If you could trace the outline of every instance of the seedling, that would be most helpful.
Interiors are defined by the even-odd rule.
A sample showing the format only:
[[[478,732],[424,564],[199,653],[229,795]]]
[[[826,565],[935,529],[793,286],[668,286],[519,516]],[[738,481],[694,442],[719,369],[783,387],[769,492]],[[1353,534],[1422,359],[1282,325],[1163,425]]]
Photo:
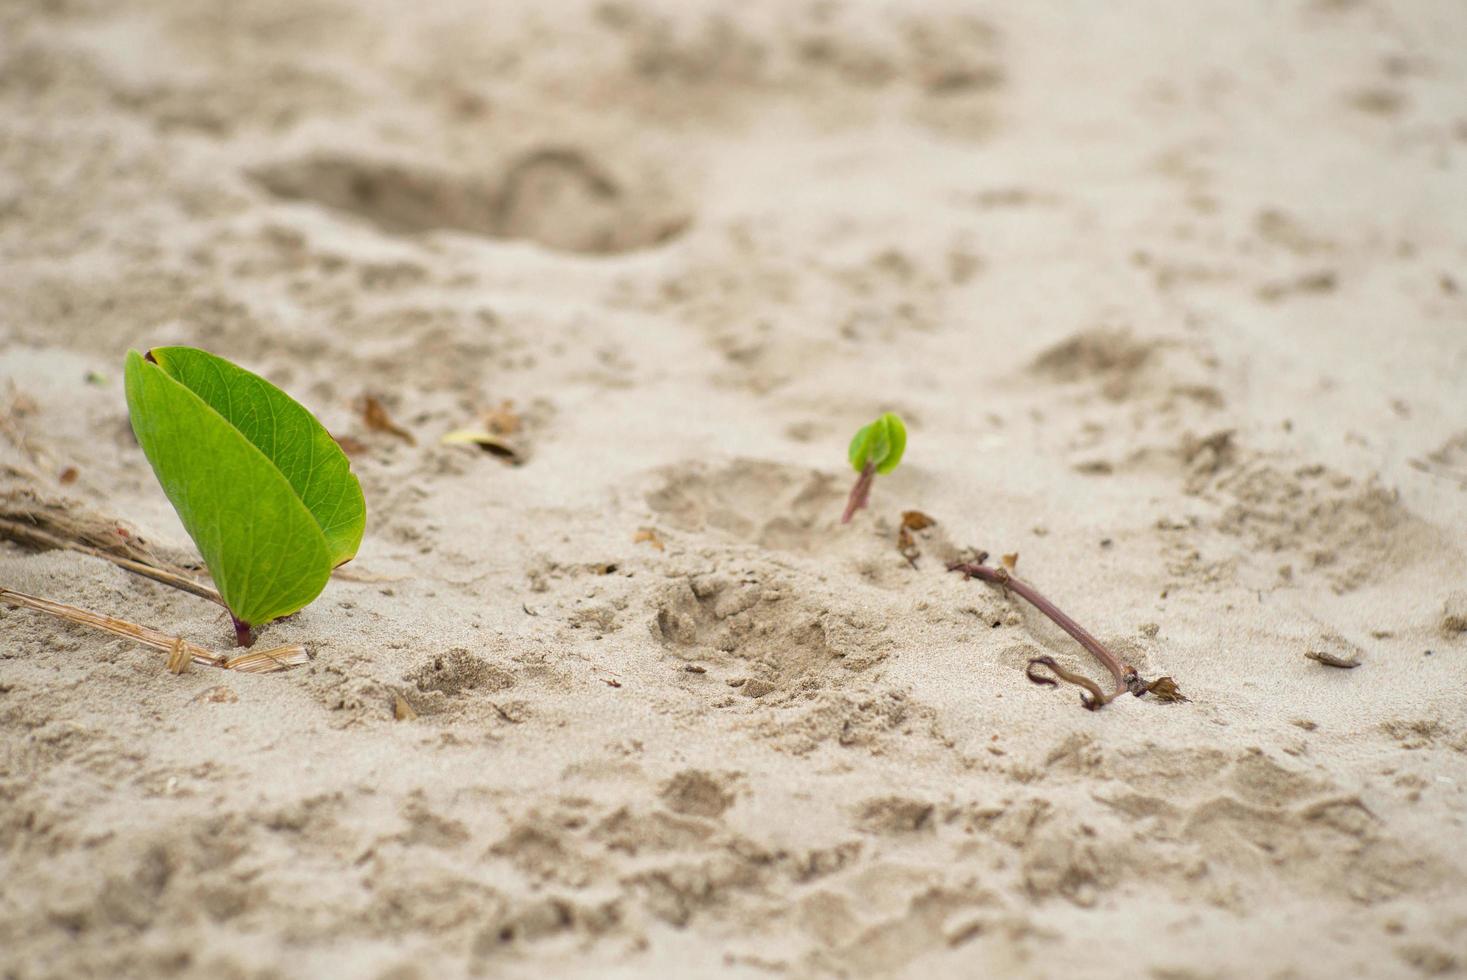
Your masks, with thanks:
[[[900,463],[906,444],[906,430],[901,418],[888,411],[871,423],[860,428],[851,441],[848,452],[850,463],[859,475],[850,493],[841,523],[849,523],[856,511],[866,506],[875,475],[891,473]]]
[[[333,568],[354,557],[365,528],[365,500],[345,454],[311,413],[269,382],[212,354],[188,347],[161,347],[142,355],[130,350],[125,363],[125,389],[134,432],[159,481],[200,552],[232,618],[239,646],[251,645],[255,627],[298,611],[321,594]]]

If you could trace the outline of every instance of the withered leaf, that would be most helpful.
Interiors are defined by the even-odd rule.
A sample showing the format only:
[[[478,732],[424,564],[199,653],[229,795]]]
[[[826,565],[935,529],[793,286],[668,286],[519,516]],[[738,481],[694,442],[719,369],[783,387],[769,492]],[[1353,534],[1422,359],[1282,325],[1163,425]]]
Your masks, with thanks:
[[[902,513],[901,528],[913,531],[923,530],[936,524],[936,520],[921,511],[909,510]]]
[[[909,528],[904,524],[899,528],[898,537],[898,550],[913,568],[917,568],[917,560],[920,556],[920,550]]]
[[[1320,650],[1311,650],[1305,653],[1306,658],[1327,666],[1344,669],[1351,669],[1360,666],[1363,662],[1358,653],[1352,652],[1342,655]]]
[[[372,431],[385,432],[402,439],[410,445],[416,446],[416,439],[411,433],[394,422],[379,398],[371,394],[367,394],[361,399],[362,417],[367,427]]]
[[[1174,679],[1169,676],[1162,676],[1148,684],[1146,690],[1160,701],[1167,702],[1188,702],[1191,700],[1182,694]]]
[[[1008,571],[1013,572],[1016,568],[1017,562],[1020,555],[1016,552],[1001,555],[1001,560],[1002,564]]]
[[[450,432],[440,438],[440,443],[446,445],[474,445],[487,453],[503,460],[512,465],[521,465],[524,461],[524,456],[516,446],[493,433],[485,430],[463,429]]]
[[[665,550],[665,545],[654,528],[646,527],[638,529],[634,537],[634,543],[647,543],[651,545],[659,551]]]
[[[932,517],[920,511],[911,510],[902,512],[902,518],[898,533],[898,550],[913,568],[917,568],[917,560],[921,554],[916,538],[912,532],[926,529],[937,523]]]

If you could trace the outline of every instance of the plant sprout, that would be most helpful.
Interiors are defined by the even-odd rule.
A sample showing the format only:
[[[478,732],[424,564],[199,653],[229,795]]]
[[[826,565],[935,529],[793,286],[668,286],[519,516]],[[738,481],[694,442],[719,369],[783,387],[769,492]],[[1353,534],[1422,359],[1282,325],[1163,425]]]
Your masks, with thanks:
[[[848,454],[851,465],[859,475],[850,493],[841,523],[849,523],[856,511],[866,506],[875,475],[891,473],[900,463],[906,444],[906,430],[901,418],[894,413],[888,412],[858,430],[850,443]]]
[[[365,500],[345,454],[310,412],[271,383],[210,353],[187,347],[161,347],[142,355],[130,350],[125,363],[125,390],[134,432],[159,481],[200,552],[232,618],[239,646],[251,645],[256,627],[300,610],[321,594],[333,568],[354,557],[365,528]]]

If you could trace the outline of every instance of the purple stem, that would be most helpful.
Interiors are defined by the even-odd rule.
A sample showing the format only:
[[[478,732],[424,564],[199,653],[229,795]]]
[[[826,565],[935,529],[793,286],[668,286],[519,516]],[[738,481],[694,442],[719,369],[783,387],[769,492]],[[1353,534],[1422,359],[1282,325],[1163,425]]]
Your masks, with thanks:
[[[852,519],[856,511],[866,507],[876,472],[876,468],[874,462],[868,462],[861,472],[850,493],[846,507],[841,520],[841,524],[848,524]]]
[[[1130,689],[1137,676],[1135,669],[1124,663],[1091,634],[1030,585],[1014,577],[1004,568],[994,568],[975,562],[960,562],[949,565],[949,570],[962,572],[967,577],[975,577],[1011,590],[1026,600],[1078,642],[1089,652],[1105,665],[1116,681],[1118,695]]]
[[[242,647],[248,647],[252,646],[256,639],[253,627],[237,618],[231,612],[231,619],[234,626],[237,646]]]

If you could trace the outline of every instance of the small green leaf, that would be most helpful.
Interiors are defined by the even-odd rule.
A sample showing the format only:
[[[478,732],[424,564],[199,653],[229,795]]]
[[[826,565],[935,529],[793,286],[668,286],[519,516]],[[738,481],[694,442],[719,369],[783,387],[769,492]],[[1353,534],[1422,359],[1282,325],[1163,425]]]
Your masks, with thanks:
[[[321,593],[333,567],[354,556],[365,528],[365,505],[358,482],[340,448],[311,413],[270,383],[216,356],[192,348],[168,347],[152,350],[147,361],[134,350],[127,355],[125,385],[133,429],[164,490],[199,549],[223,598],[237,619],[256,626],[299,610]]]
[[[859,472],[865,469],[867,463],[872,463],[878,473],[887,474],[895,470],[903,455],[906,443],[906,432],[903,422],[896,414],[888,412],[869,424],[858,430],[850,444],[848,454],[853,468]]]
[[[848,451],[848,457],[853,469],[860,471],[864,469],[867,460],[870,456],[870,441],[874,424],[869,424],[858,429],[851,441]]]
[[[879,420],[885,428],[885,451],[877,461],[877,472],[883,474],[889,474],[898,466],[903,456],[907,438],[904,424],[898,414],[887,412]]]

